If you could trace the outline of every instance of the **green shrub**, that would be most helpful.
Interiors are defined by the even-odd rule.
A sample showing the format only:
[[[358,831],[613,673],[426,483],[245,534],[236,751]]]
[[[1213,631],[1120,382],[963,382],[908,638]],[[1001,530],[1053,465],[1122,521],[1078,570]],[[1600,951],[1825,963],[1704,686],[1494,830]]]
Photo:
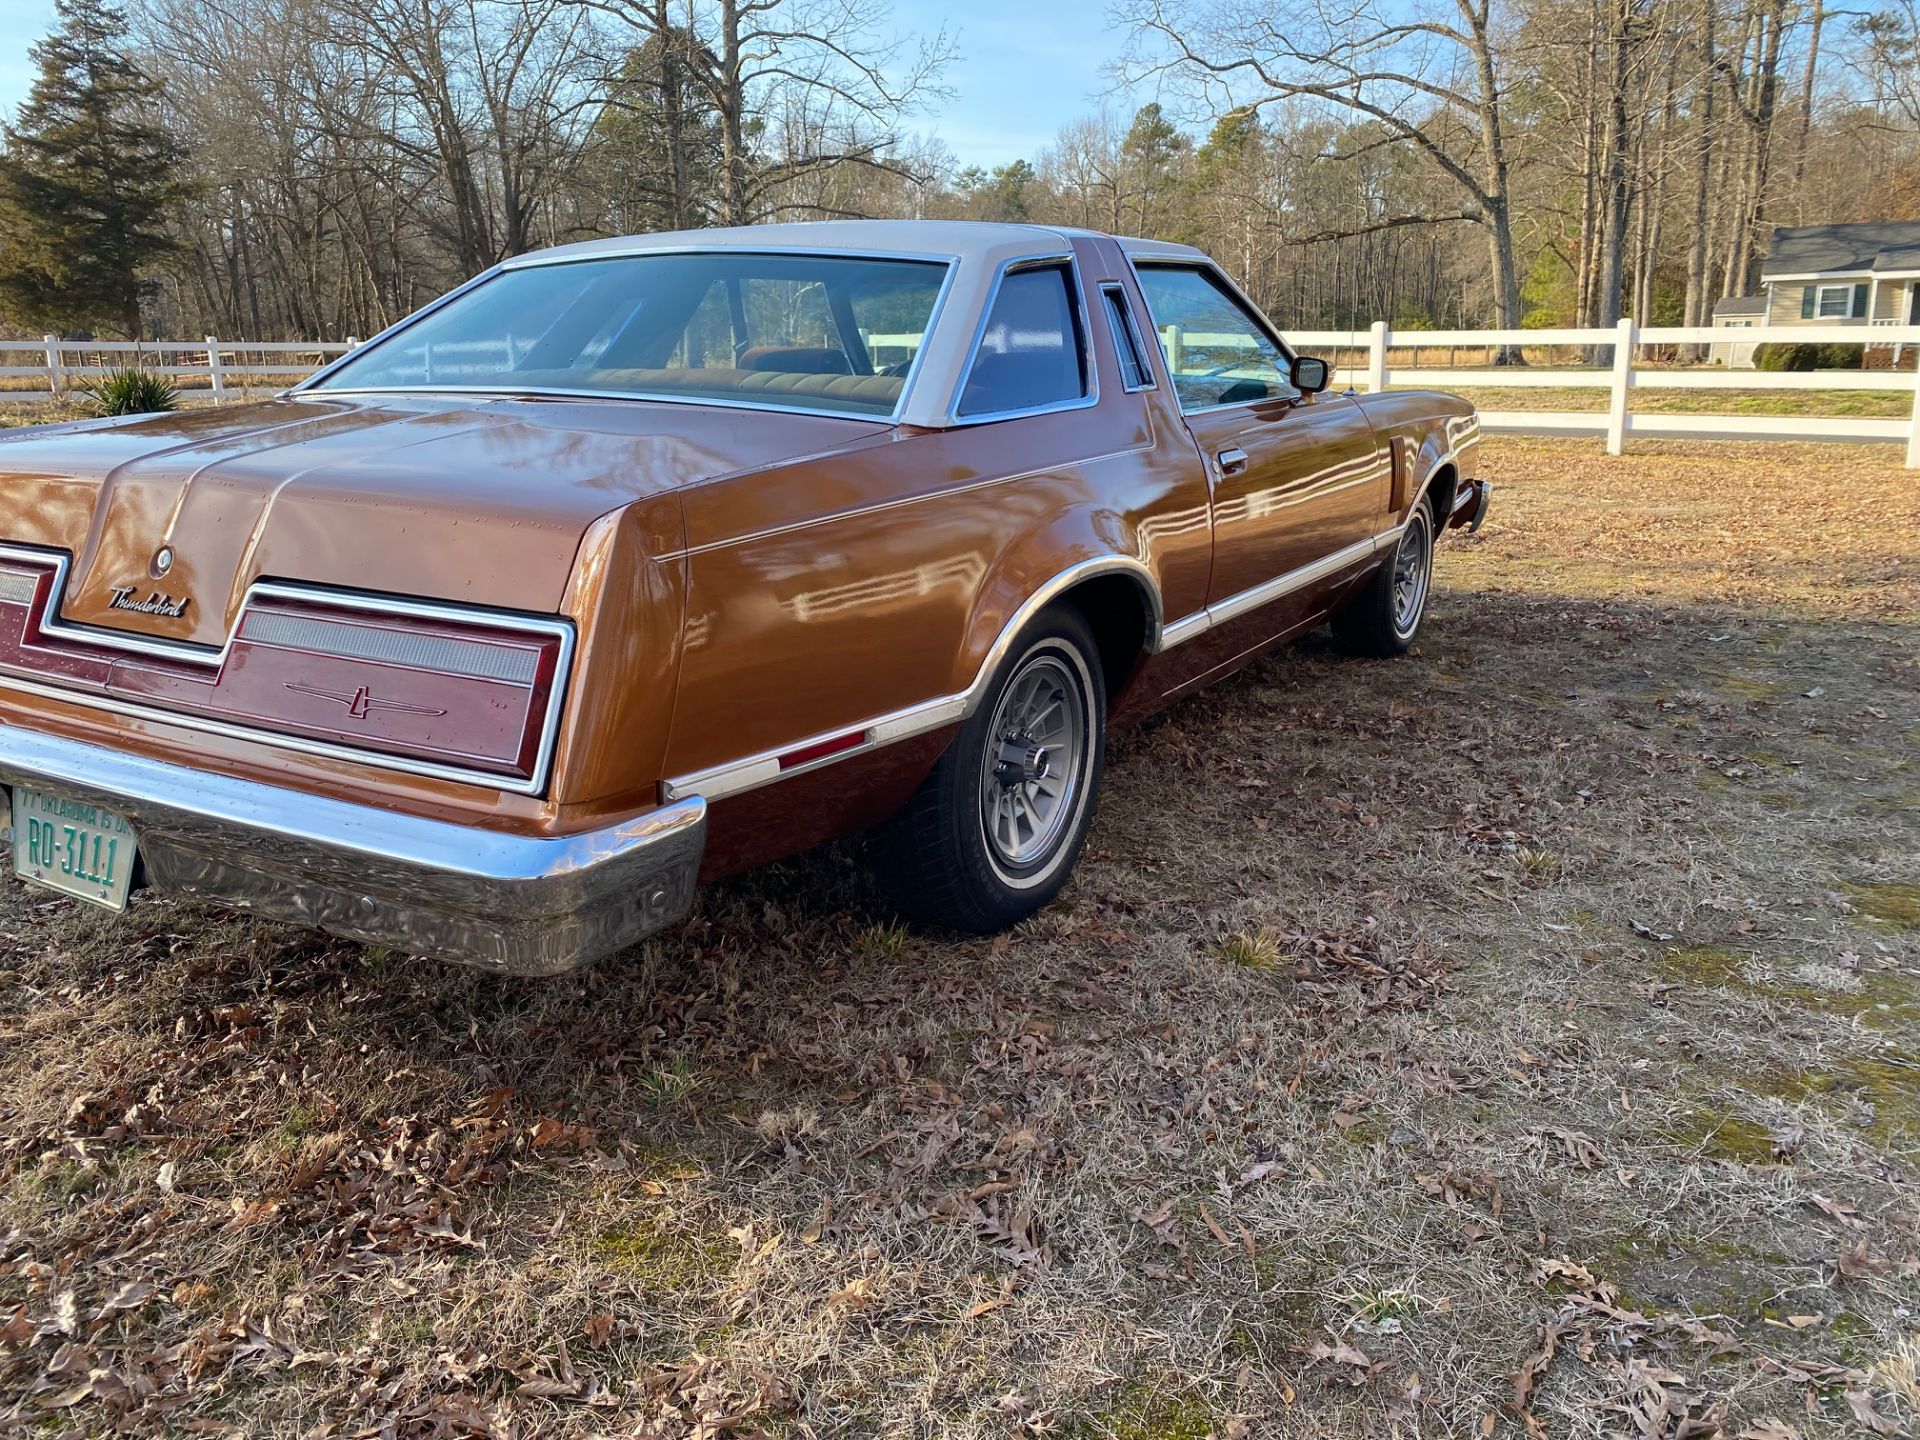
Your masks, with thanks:
[[[1753,356],[1756,369],[1769,372],[1807,371],[1813,369],[1818,347],[1806,344],[1768,343],[1757,346]]]
[[[100,415],[115,416],[174,411],[178,408],[178,392],[171,380],[152,371],[129,366],[102,375],[84,388],[85,395]]]
[[[1818,344],[1794,342],[1774,342],[1757,345],[1755,352],[1755,367],[1764,371],[1787,372],[1860,369],[1862,365],[1863,346],[1858,344]]]

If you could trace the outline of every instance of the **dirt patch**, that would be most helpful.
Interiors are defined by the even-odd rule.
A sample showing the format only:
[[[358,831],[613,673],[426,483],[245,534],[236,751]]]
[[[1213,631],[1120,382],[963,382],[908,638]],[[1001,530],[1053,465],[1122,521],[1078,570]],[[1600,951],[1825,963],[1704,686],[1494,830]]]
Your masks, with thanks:
[[[844,848],[711,890],[689,926],[583,976],[509,982],[149,896],[113,920],[11,884],[0,889],[0,1415],[54,1432],[174,1428],[266,1432],[1177,1436],[1455,1434],[1737,1434],[1771,1416],[1806,1437],[1915,1424],[1920,949],[1909,904],[1920,879],[1920,488],[1879,450],[1653,445],[1612,461],[1584,443],[1494,439],[1486,447],[1497,503],[1480,536],[1448,542],[1433,626],[1406,661],[1354,663],[1313,637],[1114,744],[1107,799],[1080,874],[1060,904],[1007,937],[961,943],[895,926]]]

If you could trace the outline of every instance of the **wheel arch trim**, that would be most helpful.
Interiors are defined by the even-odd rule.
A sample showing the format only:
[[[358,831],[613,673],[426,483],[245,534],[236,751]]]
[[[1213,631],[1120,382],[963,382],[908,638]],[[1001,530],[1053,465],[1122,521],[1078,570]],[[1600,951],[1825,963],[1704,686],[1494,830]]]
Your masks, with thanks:
[[[1146,648],[1151,653],[1161,649],[1164,619],[1159,584],[1144,561],[1121,553],[1086,557],[1061,569],[1035,589],[1007,616],[986,648],[972,680],[961,690],[804,738],[783,746],[661,781],[661,799],[671,802],[699,795],[710,802],[746,792],[964,721],[984,700],[989,682],[1023,631],[1045,609],[1087,581],[1111,575],[1129,577],[1141,594],[1147,616]]]

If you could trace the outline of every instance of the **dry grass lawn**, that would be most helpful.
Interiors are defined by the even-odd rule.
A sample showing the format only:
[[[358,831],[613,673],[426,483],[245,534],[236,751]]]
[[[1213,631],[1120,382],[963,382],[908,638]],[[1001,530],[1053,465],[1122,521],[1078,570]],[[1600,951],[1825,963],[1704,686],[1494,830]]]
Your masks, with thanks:
[[[1033,1436],[1166,1440],[1260,1436],[1805,1436],[1912,1433],[1920,1404],[1920,483],[1883,448],[1650,444],[1610,461],[1592,443],[1491,439],[1496,508],[1480,536],[1447,543],[1435,616],[1415,657],[1356,663],[1311,638],[1117,743],[1091,850],[1062,902],[1008,937],[961,943],[896,927],[848,852],[828,852],[712,890],[685,929],[570,980],[504,981],[150,896],[115,920],[15,884],[0,886],[0,1430],[274,1435]]]

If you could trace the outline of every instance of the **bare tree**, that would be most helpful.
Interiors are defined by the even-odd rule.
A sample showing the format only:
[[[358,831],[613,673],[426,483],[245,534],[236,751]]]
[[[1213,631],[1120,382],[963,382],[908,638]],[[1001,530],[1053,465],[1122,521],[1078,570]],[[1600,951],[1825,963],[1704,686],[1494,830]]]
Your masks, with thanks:
[[[688,0],[676,26],[698,39],[687,55],[689,73],[719,122],[723,172],[717,219],[724,224],[744,224],[763,216],[780,187],[805,175],[845,165],[886,166],[898,145],[898,122],[924,101],[944,95],[939,78],[953,55],[953,44],[944,30],[912,47],[883,33],[888,14],[884,0]],[[561,0],[606,11],[649,39],[668,33],[668,8],[654,0]],[[776,144],[756,145],[756,130],[776,129]]]
[[[1486,237],[1496,323],[1505,328],[1520,324],[1520,276],[1516,259],[1501,62],[1496,50],[1491,0],[1440,0],[1407,11],[1378,0],[1322,0],[1283,12],[1267,4],[1243,5],[1234,0],[1128,0],[1119,13],[1146,43],[1126,67],[1133,79],[1169,74],[1193,82],[1218,110],[1300,99],[1367,117],[1398,141],[1416,150],[1453,181],[1464,202],[1456,213],[1393,218],[1395,224],[1459,220],[1481,225]]]

